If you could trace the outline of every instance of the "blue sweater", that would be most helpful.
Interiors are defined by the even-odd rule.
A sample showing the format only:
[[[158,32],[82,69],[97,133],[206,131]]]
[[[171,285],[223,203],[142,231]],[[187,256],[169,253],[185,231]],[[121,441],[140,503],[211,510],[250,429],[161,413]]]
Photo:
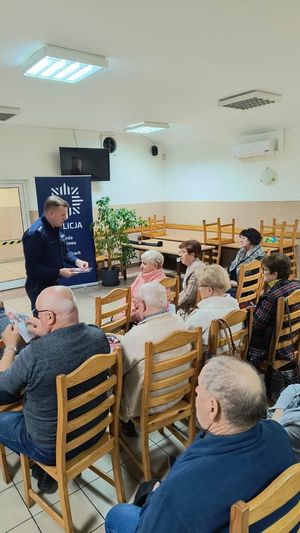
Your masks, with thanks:
[[[285,469],[296,462],[286,433],[280,425],[273,421],[261,421],[253,428],[240,434],[229,436],[222,436],[200,433],[193,443],[176,461],[169,474],[158,489],[151,494],[142,509],[137,533],[197,533],[228,532],[230,508],[232,504],[240,500],[248,501],[254,497]],[[260,522],[260,528],[252,526],[251,531],[262,531],[268,519]]]

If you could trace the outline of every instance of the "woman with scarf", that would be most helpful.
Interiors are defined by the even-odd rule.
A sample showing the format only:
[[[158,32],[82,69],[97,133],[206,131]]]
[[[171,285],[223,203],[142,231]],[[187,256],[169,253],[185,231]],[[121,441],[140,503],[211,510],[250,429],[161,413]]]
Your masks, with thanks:
[[[254,228],[248,228],[241,231],[239,235],[240,242],[241,244],[241,248],[238,252],[235,258],[232,262],[229,268],[229,274],[231,285],[231,290],[229,291],[232,296],[235,296],[236,290],[238,283],[239,278],[240,268],[242,264],[247,264],[255,260],[261,260],[265,254],[263,250],[260,245],[262,237],[259,231]]]

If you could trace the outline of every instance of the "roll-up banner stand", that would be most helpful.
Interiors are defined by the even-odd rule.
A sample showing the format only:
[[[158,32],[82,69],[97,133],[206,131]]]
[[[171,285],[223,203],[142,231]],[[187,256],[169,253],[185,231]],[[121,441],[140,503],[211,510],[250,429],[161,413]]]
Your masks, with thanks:
[[[55,176],[53,177],[35,177],[36,188],[39,216],[43,214],[45,200],[51,195],[56,195],[61,197],[68,202],[70,206],[68,210],[68,218],[64,223],[62,227],[67,245],[77,258],[88,261],[89,265],[92,269],[90,273],[78,274],[71,278],[60,278],[59,283],[63,285],[72,286],[88,285],[97,283],[95,252],[91,225],[93,221],[92,210],[91,185],[91,176]]]

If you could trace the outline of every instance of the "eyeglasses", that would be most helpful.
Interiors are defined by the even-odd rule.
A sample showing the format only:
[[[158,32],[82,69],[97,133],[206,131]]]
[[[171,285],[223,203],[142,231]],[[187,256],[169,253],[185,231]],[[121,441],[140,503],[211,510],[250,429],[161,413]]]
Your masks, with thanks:
[[[209,288],[213,288],[211,286],[207,285],[200,284],[199,287],[200,288],[206,287]]]
[[[267,274],[271,272],[270,271],[269,269],[262,269],[263,274]]]
[[[33,310],[33,315],[38,318],[40,313],[45,312],[50,312],[56,317],[57,314],[55,313],[51,310],[46,309],[44,310],[37,310],[36,308],[34,309]]]

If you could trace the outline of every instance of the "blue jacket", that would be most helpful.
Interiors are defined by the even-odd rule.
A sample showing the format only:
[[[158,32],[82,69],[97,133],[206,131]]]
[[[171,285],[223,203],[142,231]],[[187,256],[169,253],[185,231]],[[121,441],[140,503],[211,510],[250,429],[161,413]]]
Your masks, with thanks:
[[[230,508],[232,504],[240,500],[248,501],[254,497],[285,469],[296,462],[285,430],[275,421],[261,421],[254,428],[239,434],[228,436],[220,436],[202,433],[198,435],[193,443],[176,461],[167,477],[156,491],[151,493],[142,509],[139,524],[136,533],[199,533],[228,532]],[[259,527],[252,525],[251,532],[264,530],[268,519],[259,522]]]
[[[64,267],[66,262],[74,267],[76,259],[75,255],[67,249],[65,238],[62,228],[54,228],[49,224],[44,215],[43,215],[33,223],[26,231],[23,236],[23,245],[27,278],[35,282],[55,282],[59,277],[59,270]]]

